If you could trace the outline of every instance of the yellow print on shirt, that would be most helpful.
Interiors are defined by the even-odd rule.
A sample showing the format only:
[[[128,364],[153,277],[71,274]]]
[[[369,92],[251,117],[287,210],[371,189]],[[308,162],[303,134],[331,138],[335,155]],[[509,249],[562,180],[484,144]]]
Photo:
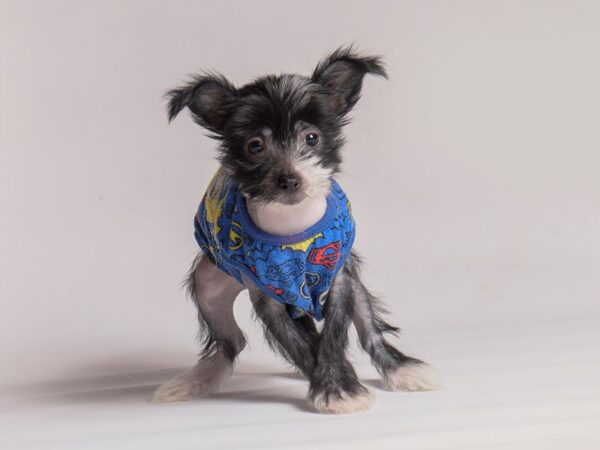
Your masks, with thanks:
[[[219,200],[218,195],[213,196],[215,197],[208,197],[205,199],[206,217],[207,222],[213,226],[214,232],[213,232],[215,236],[220,232],[221,228],[219,224],[218,225],[218,220],[221,216],[225,199],[225,197]]]
[[[241,226],[238,222],[232,221],[231,223],[231,227],[229,235],[229,241],[230,239],[229,248],[232,250],[237,250],[243,246],[242,230]]]
[[[301,242],[294,244],[282,245],[281,248],[283,250],[287,248],[304,252],[306,253],[307,250],[313,242],[315,242],[319,237],[323,237],[323,233],[321,232],[314,236],[307,239]]]

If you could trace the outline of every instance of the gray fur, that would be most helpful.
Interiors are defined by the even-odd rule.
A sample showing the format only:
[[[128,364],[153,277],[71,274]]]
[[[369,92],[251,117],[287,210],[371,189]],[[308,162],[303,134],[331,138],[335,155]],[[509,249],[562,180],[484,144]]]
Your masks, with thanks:
[[[247,278],[243,281],[248,284],[251,301],[256,315],[263,325],[267,342],[273,350],[277,351],[289,362],[301,371],[306,377],[310,378],[314,370],[316,359],[315,350],[318,344],[317,333],[312,333],[299,322],[291,318],[285,306],[265,295],[262,290]]]

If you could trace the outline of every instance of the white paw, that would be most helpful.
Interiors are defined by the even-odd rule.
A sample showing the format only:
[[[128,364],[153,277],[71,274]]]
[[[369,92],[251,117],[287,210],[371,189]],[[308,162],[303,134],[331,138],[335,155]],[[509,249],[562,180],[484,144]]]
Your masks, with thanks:
[[[404,364],[395,371],[385,375],[383,379],[384,388],[391,390],[418,391],[426,391],[440,389],[443,383],[440,375],[437,370],[425,363],[421,362]]]
[[[233,369],[233,365],[227,357],[217,352],[216,354],[208,358],[200,360],[195,366],[177,377],[164,383],[158,387],[153,396],[152,401],[156,403],[172,402],[189,400],[194,397],[206,396],[216,392],[224,381],[231,375]]]
[[[189,380],[182,378],[175,378],[164,383],[157,388],[153,395],[152,402],[157,403],[184,401],[191,399],[195,394],[193,383]]]
[[[344,393],[340,396],[333,396],[331,395],[327,398],[321,394],[312,399],[312,403],[315,410],[320,413],[333,414],[347,414],[367,410],[374,404],[375,396],[368,389],[364,388],[364,391],[354,395],[348,393]]]

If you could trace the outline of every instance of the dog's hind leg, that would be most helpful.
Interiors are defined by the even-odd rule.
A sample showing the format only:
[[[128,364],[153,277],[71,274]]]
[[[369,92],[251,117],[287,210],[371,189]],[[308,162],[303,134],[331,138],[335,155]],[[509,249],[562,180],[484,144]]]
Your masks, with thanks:
[[[242,332],[236,323],[233,313],[233,305],[237,296],[244,288],[236,280],[219,269],[207,258],[199,255],[193,265],[188,278],[188,290],[197,307],[200,326],[200,334],[203,339],[203,348],[200,359],[196,365],[181,375],[161,385],[154,393],[153,401],[160,402],[182,401],[194,397],[208,395],[217,391],[223,381],[231,375],[235,359],[245,346],[246,342]]]
[[[353,251],[343,269],[351,283],[354,304],[353,311],[353,319],[362,348],[370,355],[372,362],[382,376],[383,384],[386,389],[393,390],[422,391],[441,388],[441,380],[439,374],[429,365],[418,359],[410,357],[402,353],[385,340],[384,332],[397,333],[399,329],[389,324],[381,317],[384,311],[377,298],[370,293],[360,279],[360,257]]]

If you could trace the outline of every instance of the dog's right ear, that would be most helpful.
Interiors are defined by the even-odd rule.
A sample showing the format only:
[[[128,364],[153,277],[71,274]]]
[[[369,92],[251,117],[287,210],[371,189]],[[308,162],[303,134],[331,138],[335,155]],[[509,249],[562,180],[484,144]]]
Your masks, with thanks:
[[[170,123],[186,106],[191,111],[193,120],[215,134],[220,135],[227,119],[233,108],[238,96],[235,87],[223,76],[219,74],[205,74],[196,76],[187,84],[171,90],[167,92],[168,104],[168,117]]]
[[[329,105],[333,111],[343,117],[351,110],[360,98],[363,79],[366,74],[373,74],[387,78],[387,73],[380,57],[376,56],[366,56],[359,53],[351,46],[339,48],[318,64],[313,73],[312,78],[313,82],[320,84],[326,91]]]

